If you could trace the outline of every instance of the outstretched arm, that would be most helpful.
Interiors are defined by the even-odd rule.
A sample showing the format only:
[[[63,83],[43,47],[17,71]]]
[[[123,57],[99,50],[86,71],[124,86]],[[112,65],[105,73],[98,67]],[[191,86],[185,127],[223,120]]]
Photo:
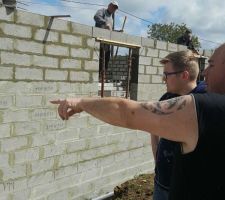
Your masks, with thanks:
[[[196,145],[198,137],[198,133],[197,120],[193,97],[191,95],[187,95],[163,101],[155,102],[139,103],[135,101],[117,98],[80,98],[70,99],[62,101],[58,100],[50,102],[55,104],[59,104],[58,111],[61,118],[66,120],[74,114],[84,111],[105,122],[118,126],[146,131],[155,135],[166,138],[170,140],[182,142],[182,143]]]

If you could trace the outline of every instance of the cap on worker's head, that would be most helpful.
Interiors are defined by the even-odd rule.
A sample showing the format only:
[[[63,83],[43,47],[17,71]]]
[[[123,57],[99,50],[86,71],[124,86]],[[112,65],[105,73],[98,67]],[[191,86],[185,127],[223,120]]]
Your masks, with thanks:
[[[116,7],[117,7],[118,10],[119,5],[117,1],[111,1],[111,4]]]

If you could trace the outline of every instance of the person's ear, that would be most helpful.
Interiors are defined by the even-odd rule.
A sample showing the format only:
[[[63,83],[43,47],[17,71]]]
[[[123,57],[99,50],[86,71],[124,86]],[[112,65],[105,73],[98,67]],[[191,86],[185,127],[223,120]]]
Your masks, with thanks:
[[[186,80],[188,80],[190,75],[188,71],[186,69],[182,74],[182,78]]]

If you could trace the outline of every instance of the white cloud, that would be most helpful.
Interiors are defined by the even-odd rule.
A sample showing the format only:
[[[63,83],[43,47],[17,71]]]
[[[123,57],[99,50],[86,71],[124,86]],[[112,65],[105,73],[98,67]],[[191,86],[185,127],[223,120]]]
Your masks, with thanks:
[[[224,26],[225,22],[225,14],[224,10],[225,6],[225,1],[221,0],[188,0],[190,1],[182,0],[153,0],[149,1],[145,0],[118,0],[120,9],[127,12],[149,21],[163,23],[168,23],[172,22],[180,24],[184,23],[193,30],[193,33],[201,38],[221,43],[225,41],[224,34],[225,36],[225,30]],[[53,7],[45,5],[30,5],[27,9],[31,11],[47,15],[62,14],[69,14],[72,16],[71,20],[76,22],[93,26],[94,24],[93,16],[100,7],[98,6],[82,5],[58,0],[54,1],[47,0],[35,0],[35,2],[41,2],[45,4],[54,5]],[[146,36],[148,23],[119,11],[116,18],[116,28],[120,30],[125,15],[128,16],[124,31],[129,34]],[[103,0],[92,1],[84,0],[79,2],[102,4],[106,5],[111,1]],[[201,40],[203,48],[212,48],[219,45],[218,44],[206,42]]]

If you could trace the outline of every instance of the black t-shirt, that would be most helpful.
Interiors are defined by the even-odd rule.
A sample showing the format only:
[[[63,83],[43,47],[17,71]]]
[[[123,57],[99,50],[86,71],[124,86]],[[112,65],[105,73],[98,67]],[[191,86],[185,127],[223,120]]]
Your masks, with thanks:
[[[169,200],[225,200],[225,127],[225,95],[213,94],[205,93],[207,94],[193,94],[195,101],[198,120],[198,125],[199,137],[197,145],[194,151],[186,154],[182,154],[181,151],[175,155],[173,173]]]
[[[180,147],[180,143],[174,141],[168,140],[164,138],[160,138],[157,149],[156,159],[155,174],[155,183],[162,187],[165,190],[169,190],[170,186],[172,172],[173,166],[173,159],[176,151],[179,151]],[[190,93],[205,93],[205,84],[204,82],[200,82]],[[161,101],[169,99],[180,96],[180,95],[170,93],[166,93],[160,98],[160,102]]]

